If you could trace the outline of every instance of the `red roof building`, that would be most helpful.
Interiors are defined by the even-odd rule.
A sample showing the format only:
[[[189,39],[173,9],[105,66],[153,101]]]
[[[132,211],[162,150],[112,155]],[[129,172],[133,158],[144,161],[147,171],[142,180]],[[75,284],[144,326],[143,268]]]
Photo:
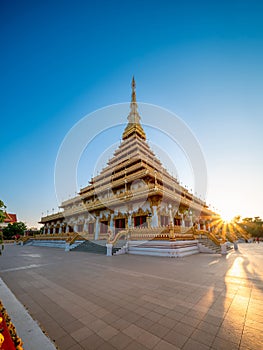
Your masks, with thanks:
[[[12,224],[16,222],[17,222],[17,218],[16,214],[13,214],[5,212],[5,217],[4,222],[0,223],[0,231],[5,227],[9,226],[8,225],[8,224]]]
[[[12,223],[17,222],[17,218],[16,214],[6,213],[5,214],[6,218],[4,219],[4,223]]]

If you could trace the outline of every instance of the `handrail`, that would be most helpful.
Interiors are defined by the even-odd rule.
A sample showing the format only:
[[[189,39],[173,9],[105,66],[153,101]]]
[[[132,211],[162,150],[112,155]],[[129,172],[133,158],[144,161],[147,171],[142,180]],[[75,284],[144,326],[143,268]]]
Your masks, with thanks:
[[[131,228],[124,230],[120,231],[112,240],[110,236],[108,239],[108,243],[115,245],[121,237],[125,236],[125,239],[129,238],[131,240],[151,240],[155,239],[166,240],[191,240],[195,239],[194,234],[194,230],[191,228],[184,228],[173,226],[175,227],[157,227],[153,227]]]
[[[203,234],[207,236],[207,238],[208,238],[214,242],[217,246],[221,246],[220,245],[222,242],[215,237],[214,234],[208,231],[204,230],[195,230],[195,235],[201,235]]]
[[[69,243],[69,245],[72,245],[77,239],[82,238],[80,234],[76,232],[77,233],[75,233],[67,238],[66,241],[66,243]]]
[[[23,236],[19,238],[18,242],[20,242],[24,243],[28,241],[28,240],[33,238],[34,237],[27,236]]]
[[[117,243],[116,242],[124,235],[126,240],[128,233],[129,235],[130,230],[121,230],[123,231],[119,231],[112,240],[110,234],[108,238],[108,243],[113,245]]]
[[[66,240],[70,237],[72,237],[72,233],[70,234],[63,235],[61,234],[47,234],[37,235],[33,237],[29,237],[29,239],[36,240]]]

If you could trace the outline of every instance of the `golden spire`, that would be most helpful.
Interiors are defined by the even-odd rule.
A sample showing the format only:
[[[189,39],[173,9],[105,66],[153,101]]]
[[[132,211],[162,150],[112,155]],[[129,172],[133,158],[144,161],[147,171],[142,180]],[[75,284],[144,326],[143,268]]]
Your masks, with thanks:
[[[133,75],[131,86],[132,88],[131,102],[130,105],[130,111],[129,115],[127,119],[128,119],[129,123],[134,123],[139,124],[141,119],[138,112],[138,107],[136,99],[136,85],[135,80]]]
[[[128,120],[128,124],[124,131],[122,138],[125,139],[129,137],[131,135],[135,133],[145,140],[146,136],[142,127],[140,123],[141,118],[138,112],[138,107],[136,99],[136,83],[133,75],[131,86],[132,88],[131,100],[130,107],[130,112],[127,118]]]
[[[132,89],[132,99],[131,103],[136,103],[136,83],[133,75],[132,81],[132,85],[131,83]]]

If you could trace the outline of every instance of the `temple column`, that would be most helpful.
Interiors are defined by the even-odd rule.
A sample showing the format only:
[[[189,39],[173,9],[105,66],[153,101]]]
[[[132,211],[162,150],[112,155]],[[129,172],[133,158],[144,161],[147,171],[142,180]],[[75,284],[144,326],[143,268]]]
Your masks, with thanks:
[[[183,216],[182,215],[181,226],[184,227],[185,227],[185,221]]]
[[[158,209],[157,205],[153,205],[152,208],[152,215],[151,226],[154,227],[158,227]]]
[[[170,204],[168,205],[169,215],[169,225],[172,224],[170,225],[174,226],[174,222],[172,214],[172,205]]]
[[[132,215],[131,217],[132,212],[130,211],[128,211],[128,228],[131,228],[132,226]]]
[[[161,200],[159,196],[154,196],[150,198],[151,202],[151,208],[152,214],[151,223],[151,227],[158,227],[160,225],[158,211],[159,206],[161,202]]]
[[[99,228],[100,230],[99,221],[99,216],[96,216],[95,229],[95,240],[98,240],[99,236]]]
[[[194,226],[193,225],[193,216],[191,210],[189,214],[190,223],[190,227]]]
[[[47,235],[48,234],[50,234],[50,227],[48,227]]]
[[[84,232],[88,232],[88,221],[85,221],[83,228],[83,230]]]
[[[66,230],[66,231],[64,232],[69,233],[69,225],[67,223]]]
[[[56,234],[56,227],[54,225],[53,230],[53,234]]]
[[[78,232],[78,225],[75,223],[73,228],[74,232]]]
[[[60,224],[59,230],[59,234],[63,233],[62,232],[62,224]]]
[[[111,232],[113,233],[114,231],[114,221],[113,216],[115,215],[111,214],[110,221],[110,226],[109,224],[110,228],[109,226]]]

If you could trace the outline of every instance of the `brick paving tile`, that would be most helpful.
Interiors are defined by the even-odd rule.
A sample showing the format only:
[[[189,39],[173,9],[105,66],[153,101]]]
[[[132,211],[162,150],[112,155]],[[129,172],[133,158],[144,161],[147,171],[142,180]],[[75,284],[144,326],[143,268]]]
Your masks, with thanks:
[[[144,316],[147,318],[153,321],[153,322],[157,322],[159,320],[163,317],[162,315],[154,311],[152,311],[148,313]]]
[[[160,338],[164,338],[167,333],[169,332],[169,328],[165,327],[158,323],[153,324],[151,327],[149,327],[148,331]]]
[[[194,332],[195,328],[190,325],[188,325],[183,323],[179,323],[172,329],[176,332],[184,335],[188,337]]]
[[[128,326],[127,328],[123,330],[123,334],[124,333],[134,339],[136,339],[144,332],[140,327],[136,327],[138,326],[131,324],[133,325]]]
[[[125,329],[129,326],[131,325],[131,323],[121,318],[111,324],[113,327],[121,331]]]
[[[75,331],[70,333],[70,336],[76,340],[78,342],[82,341],[83,340],[93,334],[95,334],[90,329],[86,327],[81,327],[83,328],[80,328]]]
[[[105,341],[100,337],[96,334],[93,334],[83,340],[78,343],[86,350],[94,350],[96,349],[103,344],[105,344]]]
[[[141,344],[136,341],[134,341],[130,343],[125,349],[126,350],[147,350],[149,349],[145,346]]]
[[[76,344],[72,346],[68,349],[71,350],[83,350],[83,348],[80,344]]]
[[[173,330],[170,330],[165,337],[165,340],[170,343],[180,348],[182,348],[184,344],[185,344],[188,339],[188,337],[182,334],[178,333]]]
[[[207,322],[203,321],[202,321],[198,324],[197,328],[207,333],[211,334],[216,335],[219,329],[219,326],[216,326]]]
[[[162,340],[152,349],[155,350],[179,350],[181,349],[163,340]]]
[[[138,336],[136,340],[141,344],[145,346],[150,349],[152,349],[160,340],[160,338],[156,336],[149,332],[145,331],[143,333]]]
[[[254,321],[250,320],[246,320],[245,324],[245,328],[246,327],[256,330],[254,331],[259,331],[263,333],[263,323],[261,323]]]
[[[247,327],[245,327],[242,335],[241,342],[241,346],[246,347],[251,350],[263,349],[263,341],[262,332],[255,331],[254,329],[250,329]]]
[[[69,348],[77,344],[77,342],[69,335],[65,335],[67,336],[64,336],[58,339],[56,339],[56,343],[59,347],[60,348],[64,350],[64,349],[66,350],[71,349]]]
[[[116,350],[116,348],[109,343],[106,342],[102,344],[96,349],[99,350]]]
[[[100,337],[107,341],[108,340],[114,336],[116,336],[119,332],[118,330],[113,327],[109,325],[108,325],[104,328],[103,328],[99,331],[97,333]]]
[[[158,306],[153,310],[156,312],[161,314],[162,315],[167,315],[170,310],[171,309],[166,308],[162,306]]]
[[[112,337],[109,341],[109,343],[115,347],[116,349],[120,350],[125,349],[128,345],[129,344],[133,341],[133,339],[126,335],[121,332],[119,332],[116,336]]]
[[[205,345],[202,343],[197,342],[196,340],[190,339],[185,343],[184,347],[183,345],[183,350],[209,350],[210,348],[209,346]]]
[[[163,316],[159,321],[158,319],[158,323],[168,328],[169,329],[173,329],[178,322],[166,316]]]
[[[208,346],[211,346],[215,338],[215,335],[211,334],[208,333],[198,329],[196,329],[191,336],[191,340],[192,339],[198,342]]]
[[[109,325],[103,321],[99,319],[96,320],[90,323],[88,327],[93,331],[96,333],[97,333],[101,330],[106,328]]]
[[[212,349],[215,350],[235,350],[239,349],[239,345],[235,343],[231,342],[227,340],[221,339],[223,338],[216,337],[212,345]]]
[[[145,330],[149,330],[155,323],[149,319],[144,317],[142,317],[136,322],[136,326],[143,328]]]
[[[233,327],[229,329],[224,327],[225,328],[221,327],[218,332],[216,336],[225,340],[229,340],[231,342],[238,344],[240,343],[240,341],[242,334],[243,331],[239,329],[233,329]]]

